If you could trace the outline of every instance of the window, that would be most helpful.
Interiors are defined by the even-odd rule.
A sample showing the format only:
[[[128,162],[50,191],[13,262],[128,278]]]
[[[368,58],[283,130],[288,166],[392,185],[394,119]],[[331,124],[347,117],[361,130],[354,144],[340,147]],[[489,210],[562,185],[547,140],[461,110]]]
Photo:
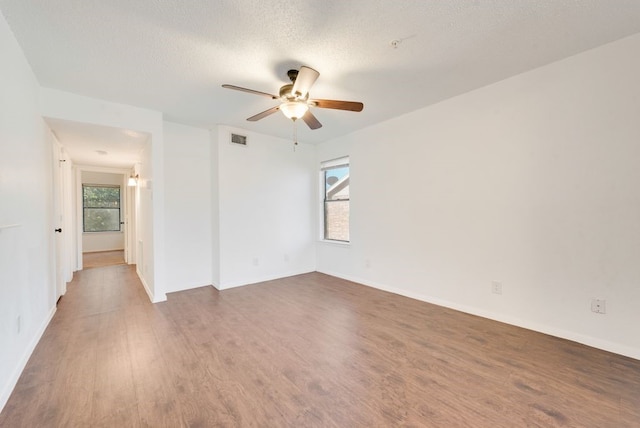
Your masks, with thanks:
[[[349,158],[346,157],[324,162],[321,165],[324,194],[324,213],[323,218],[324,222],[324,232],[323,236],[325,240],[329,240],[349,242],[349,190],[350,186],[349,167]]]
[[[83,232],[97,232],[120,231],[120,186],[96,185],[83,185]]]

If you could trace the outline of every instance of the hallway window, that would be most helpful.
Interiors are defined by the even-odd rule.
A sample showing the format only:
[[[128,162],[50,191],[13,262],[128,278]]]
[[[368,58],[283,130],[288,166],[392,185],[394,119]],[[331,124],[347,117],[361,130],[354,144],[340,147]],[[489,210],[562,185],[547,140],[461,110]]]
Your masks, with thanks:
[[[120,186],[96,185],[83,185],[83,232],[97,232],[120,231]]]

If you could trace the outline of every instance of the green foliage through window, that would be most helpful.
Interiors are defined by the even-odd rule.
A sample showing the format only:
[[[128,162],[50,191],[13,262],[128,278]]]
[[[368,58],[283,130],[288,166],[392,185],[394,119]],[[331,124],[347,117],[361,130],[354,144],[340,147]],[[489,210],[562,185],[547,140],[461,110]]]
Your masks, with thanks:
[[[120,186],[90,185],[83,185],[83,228],[84,232],[95,232],[120,231]]]

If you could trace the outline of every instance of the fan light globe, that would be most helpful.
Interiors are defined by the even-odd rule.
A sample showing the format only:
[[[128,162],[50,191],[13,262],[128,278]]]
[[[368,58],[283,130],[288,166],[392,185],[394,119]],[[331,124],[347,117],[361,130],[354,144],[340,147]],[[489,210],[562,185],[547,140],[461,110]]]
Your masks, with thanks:
[[[290,119],[298,119],[302,117],[307,111],[309,107],[306,103],[298,101],[290,101],[283,103],[280,107],[280,109],[285,116]]]

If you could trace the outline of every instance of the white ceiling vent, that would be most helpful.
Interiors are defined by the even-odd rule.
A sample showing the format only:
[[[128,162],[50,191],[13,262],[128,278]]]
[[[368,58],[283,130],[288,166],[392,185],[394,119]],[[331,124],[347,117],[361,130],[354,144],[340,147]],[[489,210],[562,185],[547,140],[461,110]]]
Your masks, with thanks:
[[[231,138],[230,143],[235,144],[243,146],[247,146],[247,137],[242,135],[231,133]]]

